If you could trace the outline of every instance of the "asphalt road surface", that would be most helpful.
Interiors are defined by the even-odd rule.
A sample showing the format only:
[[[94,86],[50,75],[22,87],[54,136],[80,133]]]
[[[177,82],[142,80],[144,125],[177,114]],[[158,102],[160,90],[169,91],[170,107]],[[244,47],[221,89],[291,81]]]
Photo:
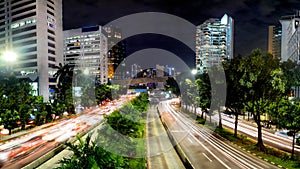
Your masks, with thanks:
[[[160,104],[159,108],[164,122],[167,124],[170,131],[177,141],[187,156],[193,167],[194,168],[200,168],[219,169],[224,168],[241,169],[245,168],[258,169],[273,169],[278,167],[258,158],[255,156],[242,150],[235,148],[212,135],[212,131],[206,128],[202,127],[195,123],[195,119],[188,118],[181,113],[176,111],[170,106],[169,101],[165,101]]]
[[[147,116],[147,160],[148,164],[147,165],[149,169],[180,169],[185,168],[179,157],[176,152],[172,144],[169,139],[165,129],[159,117],[157,110],[157,106],[155,105],[151,105],[148,111]]]

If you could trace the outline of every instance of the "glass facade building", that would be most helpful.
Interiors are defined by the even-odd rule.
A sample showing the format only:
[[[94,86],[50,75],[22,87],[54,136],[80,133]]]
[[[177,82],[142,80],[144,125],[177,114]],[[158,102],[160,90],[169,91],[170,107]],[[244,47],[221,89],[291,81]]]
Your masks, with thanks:
[[[273,26],[275,25],[271,25],[270,27],[269,25],[268,42],[268,52],[272,54],[273,56],[277,58],[281,58],[281,41],[282,33],[281,26],[279,25]]]
[[[201,25],[197,26],[196,33],[196,68],[198,73],[202,73],[206,72],[208,68],[215,64],[219,64],[225,59],[232,59],[233,55],[234,22],[232,18],[226,14],[220,19],[216,18],[212,18],[207,20]]]
[[[298,12],[294,15],[284,16],[281,17],[280,22],[282,26],[282,34],[281,53],[281,60],[284,61],[291,60],[296,62],[299,63],[300,59],[300,15],[300,11],[296,11]]]
[[[102,28],[107,32],[108,42],[108,78],[111,79],[124,79],[126,75],[125,61],[124,60],[126,57],[126,43],[122,40],[122,36],[121,29],[118,28],[113,26],[106,26]]]

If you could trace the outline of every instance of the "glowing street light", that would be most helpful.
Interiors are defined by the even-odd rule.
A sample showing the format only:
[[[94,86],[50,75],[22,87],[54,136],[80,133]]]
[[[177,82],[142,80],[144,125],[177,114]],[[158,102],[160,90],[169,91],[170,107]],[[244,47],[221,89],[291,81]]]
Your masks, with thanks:
[[[89,69],[87,67],[83,72],[83,74],[88,75],[89,75]]]
[[[5,61],[12,62],[16,61],[17,57],[17,54],[15,52],[9,51],[5,51],[3,54],[3,58]]]
[[[194,75],[197,74],[197,70],[195,69],[194,69],[190,72]]]

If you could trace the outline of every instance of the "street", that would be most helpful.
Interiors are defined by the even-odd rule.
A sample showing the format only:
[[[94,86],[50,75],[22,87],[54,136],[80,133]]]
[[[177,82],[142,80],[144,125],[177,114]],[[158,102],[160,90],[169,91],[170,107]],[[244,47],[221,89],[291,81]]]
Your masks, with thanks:
[[[168,101],[166,101],[161,104],[160,111],[169,114],[162,116],[164,120],[168,126],[172,126],[171,127],[170,131],[175,138],[179,138],[178,142],[187,156],[191,163],[194,168],[259,168],[264,169],[271,168],[277,168],[277,167],[266,162],[262,160],[251,154],[233,147],[224,142],[212,135],[212,131],[200,126],[194,122],[194,119],[191,119],[176,111],[171,107]]]
[[[185,168],[179,157],[174,149],[173,145],[172,145],[166,132],[164,127],[159,118],[156,105],[151,105],[148,111],[147,122],[147,158],[148,168],[151,169],[156,169],[161,168],[168,169],[166,168],[173,169],[180,169]]]

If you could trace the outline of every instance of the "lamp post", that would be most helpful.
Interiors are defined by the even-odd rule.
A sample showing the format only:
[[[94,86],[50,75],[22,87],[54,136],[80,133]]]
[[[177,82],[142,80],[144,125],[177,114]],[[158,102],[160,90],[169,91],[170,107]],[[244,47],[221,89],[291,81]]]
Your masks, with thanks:
[[[11,64],[17,60],[17,54],[15,52],[8,50],[6,51],[4,51],[2,55],[2,59],[6,62],[7,62],[7,70],[6,70],[7,72],[11,70],[10,69]]]
[[[7,51],[3,52],[3,59],[8,62],[12,62],[16,61],[17,57],[17,54],[15,52],[11,51]]]
[[[190,72],[194,75],[197,74],[197,70],[195,69],[194,69]]]

